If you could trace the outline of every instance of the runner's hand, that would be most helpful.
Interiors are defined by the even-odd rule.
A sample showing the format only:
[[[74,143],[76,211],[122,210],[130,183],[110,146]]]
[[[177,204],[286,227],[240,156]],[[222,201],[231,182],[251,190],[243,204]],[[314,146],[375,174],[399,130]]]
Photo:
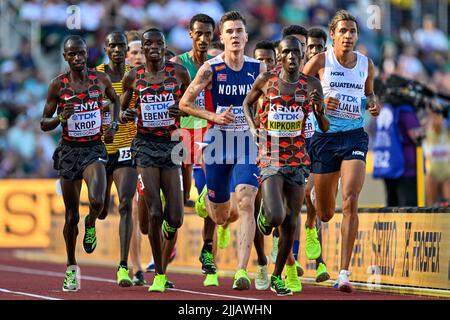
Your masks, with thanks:
[[[254,141],[257,146],[259,147],[259,143],[261,142],[260,130],[257,128],[253,128],[255,129],[250,128],[250,131],[252,135]]]
[[[323,95],[318,92],[317,89],[314,89],[310,94],[309,100],[311,104],[315,110],[316,113],[321,114],[323,111],[323,104],[324,102]]]
[[[324,99],[324,101],[326,105],[327,109],[331,109],[333,110],[338,108],[340,101],[337,99],[332,97],[328,97]]]
[[[373,117],[374,116],[378,116],[380,112],[380,106],[378,102],[374,100],[372,100],[367,102],[367,109]]]
[[[104,142],[108,144],[112,143],[113,142],[116,131],[117,130],[114,130],[110,127],[108,127],[104,134]]]
[[[136,109],[127,108],[125,111],[122,111],[121,122],[128,122],[135,121],[136,116],[137,118],[137,113]]]
[[[229,124],[233,122],[235,118],[236,117],[232,114],[231,110],[233,107],[233,105],[229,105],[231,106],[223,112],[219,114],[215,114],[214,117],[214,122],[220,124]]]
[[[64,106],[62,113],[62,117],[66,120],[69,118],[75,113],[74,108],[74,104],[72,103],[66,103]]]

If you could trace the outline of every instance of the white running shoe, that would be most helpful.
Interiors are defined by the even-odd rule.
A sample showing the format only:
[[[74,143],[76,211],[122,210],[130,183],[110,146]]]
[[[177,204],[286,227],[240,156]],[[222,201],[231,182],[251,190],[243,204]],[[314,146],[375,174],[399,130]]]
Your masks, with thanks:
[[[336,281],[334,285],[334,288],[336,288],[343,292],[351,293],[353,291],[352,286],[350,282],[349,277],[351,274],[351,272],[346,270],[341,270]]]
[[[265,290],[269,288],[270,284],[270,282],[267,271],[267,265],[260,266],[259,264],[257,267],[257,272],[255,280],[255,288],[258,290]]]

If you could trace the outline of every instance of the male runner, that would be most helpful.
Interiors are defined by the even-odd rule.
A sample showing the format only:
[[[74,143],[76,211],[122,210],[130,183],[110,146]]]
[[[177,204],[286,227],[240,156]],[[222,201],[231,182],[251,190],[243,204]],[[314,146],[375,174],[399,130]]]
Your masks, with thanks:
[[[132,213],[133,199],[136,188],[137,175],[136,170],[132,165],[130,147],[133,139],[136,133],[136,124],[131,122],[130,123],[120,124],[116,133],[114,142],[110,144],[106,144],[106,148],[108,155],[108,162],[106,165],[107,181],[107,185],[103,210],[98,219],[105,219],[108,213],[112,183],[114,183],[118,192],[119,200],[119,210],[120,218],[119,227],[120,249],[120,261],[117,273],[117,282],[119,286],[124,287],[132,286],[132,282],[129,276],[127,261],[133,225],[132,224]],[[109,59],[109,64],[102,64],[96,67],[97,70],[106,73],[111,79],[114,90],[119,97],[122,93],[122,80],[125,73],[132,68],[125,64],[126,53],[128,48],[128,42],[124,33],[115,31],[108,34],[105,40],[105,50]],[[109,110],[104,109],[102,122],[104,127],[109,125],[111,119]],[[107,104],[110,101],[104,100]],[[134,102],[132,106],[134,109]]]
[[[292,295],[292,291],[287,287],[281,277],[282,272],[291,249],[294,237],[293,233],[298,223],[301,207],[303,201],[306,171],[306,167],[309,163],[309,158],[306,152],[304,133],[306,116],[312,111],[312,105],[321,128],[326,131],[329,123],[324,113],[322,91],[320,83],[316,78],[305,76],[298,70],[303,56],[302,48],[298,39],[293,36],[287,36],[279,44],[280,59],[282,67],[281,71],[275,70],[263,74],[258,77],[251,91],[244,101],[244,112],[251,131],[259,147],[258,163],[261,169],[262,192],[265,210],[260,212],[257,225],[263,235],[270,235],[273,227],[280,227],[280,245],[273,273],[271,277],[271,290],[281,296]],[[256,128],[253,114],[251,109],[258,100],[260,96],[264,97],[263,104],[259,112],[259,129]],[[298,279],[295,264],[285,266],[287,275],[293,274]]]
[[[118,127],[116,120],[119,109],[119,100],[112,86],[111,81],[106,74],[87,68],[87,49],[85,41],[79,36],[68,36],[64,42],[64,49],[63,56],[69,67],[69,71],[56,77],[50,84],[41,122],[41,130],[50,131],[61,125],[62,129],[61,141],[54,154],[54,168],[58,170],[65,207],[65,223],[63,231],[67,255],[67,268],[63,285],[63,291],[78,291],[80,287],[79,279],[80,275],[75,256],[76,240],[78,233],[80,191],[83,179],[88,187],[89,213],[85,219],[85,235],[83,241],[83,248],[88,253],[92,253],[96,247],[95,221],[103,208],[106,189],[106,177],[105,164],[107,160],[107,155],[105,147],[102,141],[102,101],[104,94],[110,101],[111,123],[105,134],[104,139],[105,143],[112,143]],[[57,116],[53,117],[56,110]]]
[[[166,244],[173,248],[175,235],[183,220],[183,202],[181,181],[180,158],[173,150],[178,143],[177,131],[178,127],[178,103],[190,79],[187,71],[183,66],[166,61],[164,56],[166,45],[164,34],[159,29],[151,28],[142,33],[142,45],[146,61],[144,65],[136,67],[127,73],[123,81],[122,110],[119,117],[124,121],[135,121],[136,111],[128,107],[134,92],[137,96],[136,105],[138,119],[137,124],[137,134],[133,141],[131,149],[133,160],[137,166],[137,170],[141,177],[142,187],[148,211],[148,236],[151,244],[156,273],[149,291],[164,292],[167,279],[165,275],[168,261],[162,255],[162,233],[167,241]],[[165,197],[164,211],[160,197],[160,187]]]
[[[233,289],[248,290],[251,284],[246,269],[250,255],[255,230],[254,211],[254,203],[258,188],[256,160],[256,149],[243,114],[242,103],[258,74],[265,71],[265,65],[254,59],[244,56],[245,45],[248,40],[245,19],[236,11],[229,11],[222,16],[219,27],[221,41],[224,45],[225,52],[206,62],[199,70],[180,103],[180,109],[192,115],[206,119],[214,125],[206,132],[205,142],[209,143],[204,152],[207,186],[200,196],[202,201],[206,201],[206,210],[213,221],[222,226],[229,219],[230,199],[230,181],[233,173],[236,179],[236,195],[240,220],[238,256],[238,269],[234,278]],[[195,105],[195,99],[204,88],[206,109],[200,108]],[[204,199],[207,191],[208,200]]]
[[[207,53],[214,35],[215,22],[210,16],[203,14],[197,14],[191,18],[189,26],[189,35],[192,40],[192,49],[170,60],[182,65],[188,70],[191,79],[194,79],[198,70],[204,62],[214,57]],[[183,164],[183,183],[185,195],[184,197],[185,203],[189,198],[190,190],[192,182],[192,172],[193,164],[201,164],[201,152],[200,145],[203,141],[204,135],[207,129],[207,121],[189,114],[187,117],[182,117],[180,125],[185,146],[188,155]],[[214,262],[213,247],[213,240],[215,228],[215,222],[207,216],[204,220],[203,237],[204,242],[199,259],[202,264],[202,272],[207,275],[203,283],[206,286],[218,286],[218,276]],[[195,100],[195,105],[203,109],[205,105],[204,92],[202,90]]]
[[[317,258],[317,249],[321,247],[322,244],[321,239],[321,230],[320,219],[316,219],[315,206],[311,198],[311,193],[314,186],[314,181],[313,174],[310,172],[305,189],[305,199],[307,210],[307,218],[305,224],[305,228],[307,233],[306,244],[306,255],[308,259],[316,260],[316,282],[324,282],[330,278],[324,261],[322,255],[322,250]],[[305,62],[309,61],[315,55],[326,50],[327,35],[321,28],[310,28],[308,31],[308,35],[306,45],[306,53]],[[314,122],[314,118],[311,113],[306,120],[305,134],[307,151],[311,155],[310,144],[311,138],[315,131]],[[313,243],[318,241],[320,246]],[[311,163],[315,160],[311,158]],[[317,232],[317,237],[314,236]]]
[[[378,116],[380,108],[373,90],[374,68],[373,62],[367,57],[354,50],[358,37],[358,27],[357,20],[351,14],[344,10],[339,10],[329,24],[329,34],[333,42],[333,49],[317,54],[305,66],[304,73],[312,76],[319,75],[323,87],[328,116],[330,120],[330,129],[325,133],[316,126],[316,131],[311,140],[312,170],[314,178],[317,214],[323,222],[327,222],[333,217],[335,209],[335,202],[339,176],[341,177],[342,193],[343,202],[342,206],[343,216],[341,227],[342,242],[341,249],[341,261],[340,272],[336,282],[337,289],[346,292],[352,292],[352,287],[349,281],[349,266],[355,238],[358,230],[358,198],[364,183],[365,173],[365,164],[368,147],[368,136],[364,129],[364,113],[367,108],[372,116]]]

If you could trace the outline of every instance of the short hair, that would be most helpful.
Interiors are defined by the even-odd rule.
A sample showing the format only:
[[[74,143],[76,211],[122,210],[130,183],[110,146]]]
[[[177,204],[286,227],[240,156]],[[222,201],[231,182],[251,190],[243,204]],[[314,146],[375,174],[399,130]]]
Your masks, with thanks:
[[[279,42],[278,46],[282,43],[280,42],[287,41],[291,41],[298,42],[298,43],[301,49],[302,47],[299,39],[292,35],[288,35],[286,36]]]
[[[221,31],[224,23],[228,21],[234,21],[239,20],[243,22],[244,26],[246,26],[246,22],[244,17],[237,11],[227,11],[221,18],[219,24],[219,31]]]
[[[302,26],[298,25],[289,25],[291,26],[284,27],[282,31],[282,37],[284,38],[289,35],[301,35],[305,36],[306,39],[308,35],[308,30]]]
[[[322,29],[318,27],[313,27],[308,30],[308,38],[320,38],[324,40],[324,43],[328,42],[327,41],[327,36],[326,32]]]
[[[270,41],[266,40],[262,40],[258,42],[257,42],[254,49],[253,53],[255,53],[256,50],[260,49],[267,50],[271,50],[273,51],[275,56],[276,56],[276,53],[274,43]]]
[[[191,18],[189,26],[189,30],[193,30],[193,25],[194,27],[195,22],[199,22],[207,24],[211,24],[214,31],[215,27],[215,23],[213,19],[209,16],[205,14],[200,13],[195,15]]]
[[[113,31],[107,34],[105,38],[105,45],[107,42],[108,38],[114,35],[119,35],[125,38],[125,39],[128,44],[128,39],[124,32],[122,31],[121,31],[115,30],[117,31]]]
[[[139,41],[141,40],[141,36],[138,30],[128,30],[130,31],[126,31],[125,34],[127,38],[128,42]]]
[[[273,44],[275,48],[276,49],[279,45],[279,44],[281,41],[282,40],[277,40],[273,42]]]
[[[339,21],[354,21],[356,25],[357,29],[358,34],[359,32],[359,30],[358,23],[355,17],[347,11],[345,10],[338,10],[331,20],[329,24],[329,32],[334,31]]]
[[[86,44],[86,43],[84,39],[79,35],[70,35],[66,37],[63,43],[63,48],[65,49],[69,41],[75,41],[82,42],[85,46]]]
[[[159,33],[165,38],[163,31],[155,27],[152,27],[142,32],[141,37],[141,41],[145,40],[144,39],[144,35],[147,33],[153,32],[158,33]]]

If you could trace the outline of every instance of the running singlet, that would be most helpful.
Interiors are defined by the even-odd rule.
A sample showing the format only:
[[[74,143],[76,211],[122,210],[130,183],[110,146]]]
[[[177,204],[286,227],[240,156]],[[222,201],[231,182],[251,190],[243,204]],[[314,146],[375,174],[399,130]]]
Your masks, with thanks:
[[[189,116],[181,117],[180,124],[180,128],[193,129],[205,128],[207,125],[207,120],[203,119],[190,115]],[[195,65],[189,55],[189,52],[185,52],[179,56],[182,65],[188,70],[191,80],[194,79],[198,71]],[[204,94],[204,90],[202,90],[196,99],[195,104],[200,107],[204,108],[205,106]],[[208,60],[214,57],[209,55],[208,55]]]
[[[326,114],[330,122],[329,130],[325,133],[332,133],[352,130],[364,127],[364,116],[366,104],[365,89],[365,84],[368,74],[368,58],[356,51],[357,61],[355,67],[351,69],[343,67],[337,60],[333,50],[326,50],[325,68],[321,82],[323,89],[324,97],[333,97],[339,100],[340,104],[336,110],[327,109]],[[319,127],[316,118],[315,123],[316,131],[322,132]]]
[[[312,113],[312,109],[307,100],[307,76],[301,74],[293,95],[282,95],[279,85],[279,71],[273,70],[268,81],[266,95],[259,113],[260,123],[260,128],[264,132],[262,136],[267,136],[267,142],[260,143],[258,162],[260,167],[271,166],[281,167],[286,166],[297,166],[310,164],[310,160],[306,150],[305,135],[306,119],[308,114]]]
[[[244,115],[242,104],[246,96],[251,90],[253,84],[259,73],[260,67],[260,61],[246,56],[244,56],[244,63],[241,71],[235,71],[227,66],[220,55],[205,62],[210,64],[213,73],[212,78],[212,84],[211,89],[205,89],[205,104],[207,110],[219,114],[223,112],[233,104],[231,111],[235,117],[234,122],[229,124],[212,124],[214,128],[225,131],[247,131],[249,128]]]
[[[136,125],[134,121],[133,122],[123,123],[125,124],[118,123],[118,130],[115,135],[114,140],[112,143],[105,144],[106,149],[108,154],[113,154],[120,150],[125,150],[126,148],[129,150],[133,139],[136,133]],[[109,110],[103,112],[103,116],[102,120],[103,124],[102,129],[105,130],[108,128],[111,122],[111,114]],[[119,98],[122,94],[122,81],[117,82],[113,82],[112,85],[116,93]],[[101,72],[105,72],[105,64],[102,64],[98,66],[97,65],[96,69]],[[130,103],[130,108],[134,108],[134,103],[135,97],[134,94]],[[125,73],[132,69],[132,67],[128,65],[125,65]],[[102,103],[110,103],[109,99],[105,98]],[[104,136],[102,136],[102,140],[104,141]]]
[[[99,81],[95,69],[88,69],[88,76],[89,82],[87,91],[77,94],[70,85],[69,80],[69,72],[59,76],[61,84],[59,95],[59,100],[57,110],[58,115],[62,112],[66,103],[72,103],[74,106],[74,113],[66,121],[61,123],[62,129],[62,140],[70,142],[86,142],[101,141],[102,133],[102,101],[103,95],[99,85]]]
[[[143,65],[136,67],[136,106],[138,114],[137,130],[138,134],[142,134],[160,140],[171,140],[171,134],[178,129],[178,124],[175,118],[170,116],[168,108],[181,100],[181,90],[175,77],[175,68],[174,64],[166,61],[165,74],[163,82],[154,84],[148,82],[145,78],[145,66]]]

